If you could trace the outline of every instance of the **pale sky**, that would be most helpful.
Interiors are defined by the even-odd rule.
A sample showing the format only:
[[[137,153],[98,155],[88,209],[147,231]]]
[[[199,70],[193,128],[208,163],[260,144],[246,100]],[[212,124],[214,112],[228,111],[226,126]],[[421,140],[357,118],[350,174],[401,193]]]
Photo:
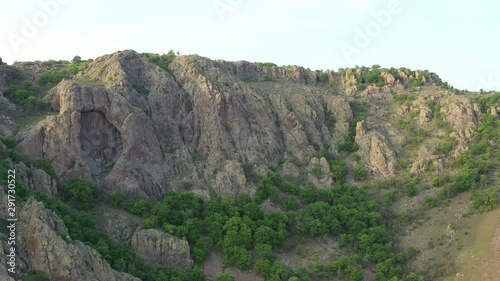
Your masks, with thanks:
[[[313,69],[331,69],[378,64],[384,67],[404,67],[433,71],[456,88],[474,90],[500,90],[500,16],[500,2],[492,0],[463,1],[459,0],[298,0],[200,0],[166,1],[144,0],[140,1],[112,0],[32,0],[14,1],[0,0],[0,56],[6,62],[57,59],[71,60],[76,54],[85,59],[93,58],[120,50],[133,49],[139,52],[165,53],[172,49],[183,54],[197,54],[214,59],[273,62],[279,65],[298,65]]]

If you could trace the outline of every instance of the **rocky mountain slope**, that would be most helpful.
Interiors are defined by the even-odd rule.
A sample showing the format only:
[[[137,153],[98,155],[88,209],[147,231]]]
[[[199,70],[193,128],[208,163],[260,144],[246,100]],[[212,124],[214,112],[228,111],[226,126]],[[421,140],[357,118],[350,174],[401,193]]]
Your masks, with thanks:
[[[233,198],[239,194],[259,195],[259,179],[273,172],[303,188],[310,186],[326,189],[346,183],[368,190],[371,197],[391,205],[385,210],[389,226],[405,218],[406,213],[424,210],[422,206],[452,197],[457,193],[480,187],[496,190],[498,157],[498,129],[500,104],[496,93],[472,93],[455,90],[432,72],[378,67],[315,71],[296,66],[277,66],[271,63],[230,62],[210,59],[195,55],[166,57],[126,50],[87,61],[18,63],[12,66],[0,63],[0,153],[6,164],[16,169],[18,180],[27,188],[55,198],[66,198],[69,192],[66,184],[81,178],[95,183],[100,194],[122,195],[156,201],[169,191],[188,191],[206,198]],[[18,235],[23,271],[28,272],[43,271],[53,280],[139,280],[134,276],[117,271],[91,247],[70,238],[63,219],[32,198],[23,204]],[[180,270],[193,268],[192,247],[186,239],[165,233],[169,226],[162,226],[162,230],[136,228],[127,218],[119,223],[105,215],[102,229],[115,243],[123,243],[148,262]],[[282,213],[285,207],[276,200],[260,205],[266,211]],[[367,267],[365,277],[372,281],[374,270]],[[485,162],[471,162],[475,155]],[[7,278],[4,268],[0,268],[0,276]]]

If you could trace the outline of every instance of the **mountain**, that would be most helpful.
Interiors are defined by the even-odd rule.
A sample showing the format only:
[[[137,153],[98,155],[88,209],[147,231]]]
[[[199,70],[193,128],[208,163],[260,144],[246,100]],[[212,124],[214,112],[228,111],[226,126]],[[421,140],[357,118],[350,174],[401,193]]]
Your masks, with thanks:
[[[177,56],[171,52],[166,56],[125,50],[86,61],[76,56],[73,61],[23,62],[0,66],[0,148],[5,166],[15,167],[19,182],[37,195],[26,200],[22,212],[50,213],[41,219],[21,216],[19,236],[29,244],[20,243],[26,271],[45,271],[52,280],[126,280],[136,278],[111,268],[97,253],[77,240],[65,240],[67,221],[54,223],[70,211],[51,213],[48,199],[39,194],[64,201],[76,212],[88,212],[74,198],[86,201],[86,189],[94,183],[100,207],[114,214],[116,210],[104,198],[125,198],[136,209],[122,218],[132,223],[121,227],[111,218],[96,226],[116,243],[125,245],[152,263],[158,263],[181,270],[192,267],[193,243],[202,243],[176,228],[169,234],[164,224],[158,233],[151,230],[157,222],[146,221],[146,230],[132,228],[147,217],[148,210],[138,211],[140,204],[153,206],[172,192],[197,194],[203,200],[240,197],[248,193],[267,212],[301,211],[309,206],[302,192],[310,187],[327,192],[349,185],[365,191],[367,199],[381,205],[380,214],[398,250],[416,248],[418,254],[405,264],[405,271],[412,269],[430,280],[459,272],[458,264],[432,267],[424,255],[444,252],[419,243],[410,231],[423,226],[422,232],[429,230],[422,218],[435,216],[442,207],[453,206],[472,190],[471,201],[459,204],[470,212],[452,219],[447,233],[457,231],[457,224],[471,216],[482,217],[485,211],[497,210],[498,189],[499,93],[477,93],[460,91],[443,82],[435,73],[404,68],[360,67],[335,71],[315,71],[297,66],[278,66],[268,63],[214,61],[197,55]],[[364,257],[364,280],[380,280],[380,264]],[[50,260],[65,268],[64,274],[48,266],[42,257],[48,253],[56,255]],[[282,260],[287,267],[294,268],[290,252],[284,252]],[[298,190],[296,195],[281,184],[282,180],[293,184]],[[270,174],[277,189],[264,187]],[[219,246],[225,263],[228,259],[223,246]],[[74,259],[74,264],[66,264],[58,259]],[[338,243],[325,241],[319,243],[332,247]],[[293,199],[298,202],[296,207],[286,207]],[[79,265],[98,263],[86,270]],[[44,241],[54,247],[36,247]],[[303,280],[297,274],[285,280]],[[170,250],[155,253],[158,247]]]

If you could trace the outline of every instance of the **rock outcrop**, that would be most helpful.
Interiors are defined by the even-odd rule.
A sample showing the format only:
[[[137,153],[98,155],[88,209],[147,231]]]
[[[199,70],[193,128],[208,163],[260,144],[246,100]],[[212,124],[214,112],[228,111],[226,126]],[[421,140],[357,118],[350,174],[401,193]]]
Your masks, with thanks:
[[[385,136],[376,128],[368,128],[368,124],[363,122],[358,122],[357,127],[359,135],[357,135],[355,140],[359,145],[359,149],[358,154],[365,165],[374,176],[389,177],[395,174],[395,170],[396,156],[395,152],[386,136]]]
[[[330,166],[326,158],[322,157],[318,159],[317,157],[313,157],[310,161],[309,166],[309,172],[308,177],[310,182],[311,182],[316,186],[320,188],[330,188],[334,185],[334,181],[331,174]]]
[[[134,233],[131,240],[132,249],[151,262],[157,263],[169,267],[179,270],[190,268],[193,266],[193,261],[190,256],[190,249],[187,241],[168,234],[155,229],[143,229]]]
[[[19,179],[28,187],[37,190],[37,191],[46,193],[53,196],[58,193],[57,186],[57,181],[48,174],[43,170],[32,166],[28,168],[23,162],[19,162],[21,163],[15,164],[16,174]]]
[[[436,146],[435,142],[430,141],[423,144],[418,151],[417,156],[413,164],[411,169],[411,173],[420,174],[426,171],[426,169],[431,169],[432,171],[439,172],[443,170],[447,159],[446,155],[441,154],[435,155],[433,153]]]
[[[52,211],[45,209],[42,203],[30,198],[20,210],[18,232],[19,253],[29,267],[29,271],[35,270],[45,272],[51,280],[65,281],[140,281],[140,280],[127,274],[121,273],[114,270],[100,257],[99,253],[79,241],[75,241],[70,238],[64,222],[56,215]]]
[[[287,70],[244,63],[215,62],[199,56],[179,56],[170,65],[171,72],[165,71],[149,61],[146,57],[131,51],[124,51],[98,58],[73,80],[63,81],[51,91],[47,98],[60,113],[56,116],[51,116],[39,124],[17,135],[19,142],[18,148],[25,157],[32,160],[41,157],[49,158],[63,183],[78,177],[98,182],[101,189],[129,192],[146,197],[158,197],[166,191],[179,189],[181,182],[189,180],[194,190],[207,195],[209,190],[223,196],[253,192],[245,179],[243,166],[274,163],[286,153],[302,164],[307,164],[316,151],[313,147],[328,143],[331,155],[347,135],[352,112],[346,99],[319,88],[310,86],[315,81],[314,72],[294,67]],[[245,83],[241,78],[250,73],[278,78],[279,88],[269,88],[269,83]],[[325,127],[325,119],[334,117],[336,122],[333,127]]]
[[[450,136],[459,140],[468,140],[472,138],[474,133],[476,130],[478,125],[481,112],[478,104],[470,98],[465,96],[454,95],[446,97],[442,102],[443,106],[441,112],[453,131]]]

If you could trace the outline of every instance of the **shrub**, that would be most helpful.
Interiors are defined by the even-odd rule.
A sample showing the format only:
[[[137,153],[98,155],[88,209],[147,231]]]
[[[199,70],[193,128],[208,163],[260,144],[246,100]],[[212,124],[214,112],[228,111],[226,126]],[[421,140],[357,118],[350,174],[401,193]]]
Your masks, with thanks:
[[[315,165],[311,170],[311,172],[312,174],[317,176],[321,175],[322,171],[322,170],[321,166],[317,165]]]
[[[15,149],[17,143],[15,137],[11,135],[11,136],[4,137],[0,137],[0,142],[2,142],[7,148],[8,149]]]
[[[479,210],[477,211],[483,212],[491,210],[496,208],[497,204],[497,199],[493,191],[488,189],[482,189],[484,190],[479,190],[473,191],[472,195],[471,196],[471,201],[472,199],[474,209]]]
[[[408,197],[412,197],[416,195],[418,192],[417,184],[413,181],[411,181],[404,184],[403,189],[405,193]]]
[[[174,51],[170,50],[167,54],[159,55],[160,54],[145,53],[144,55],[152,62],[157,65],[164,70],[169,72],[170,71],[168,67],[171,62],[175,59],[176,55]]]
[[[94,199],[95,192],[97,188],[95,184],[83,179],[76,179],[70,183],[66,186],[66,190],[68,198],[72,201],[78,206],[84,209],[88,209],[92,207]]]
[[[144,215],[147,211],[149,208],[147,201],[144,199],[140,199],[134,204],[130,210],[130,213],[138,215]]]
[[[354,176],[356,181],[362,181],[366,180],[366,172],[363,166],[357,166],[355,169],[355,171]]]
[[[342,183],[345,182],[345,177],[346,177],[348,173],[348,169],[346,161],[342,160],[332,160],[330,163],[332,174],[333,179],[338,183]]]
[[[326,119],[325,121],[325,125],[330,129],[332,129],[336,123],[336,120],[335,115],[331,114],[329,114]]]

